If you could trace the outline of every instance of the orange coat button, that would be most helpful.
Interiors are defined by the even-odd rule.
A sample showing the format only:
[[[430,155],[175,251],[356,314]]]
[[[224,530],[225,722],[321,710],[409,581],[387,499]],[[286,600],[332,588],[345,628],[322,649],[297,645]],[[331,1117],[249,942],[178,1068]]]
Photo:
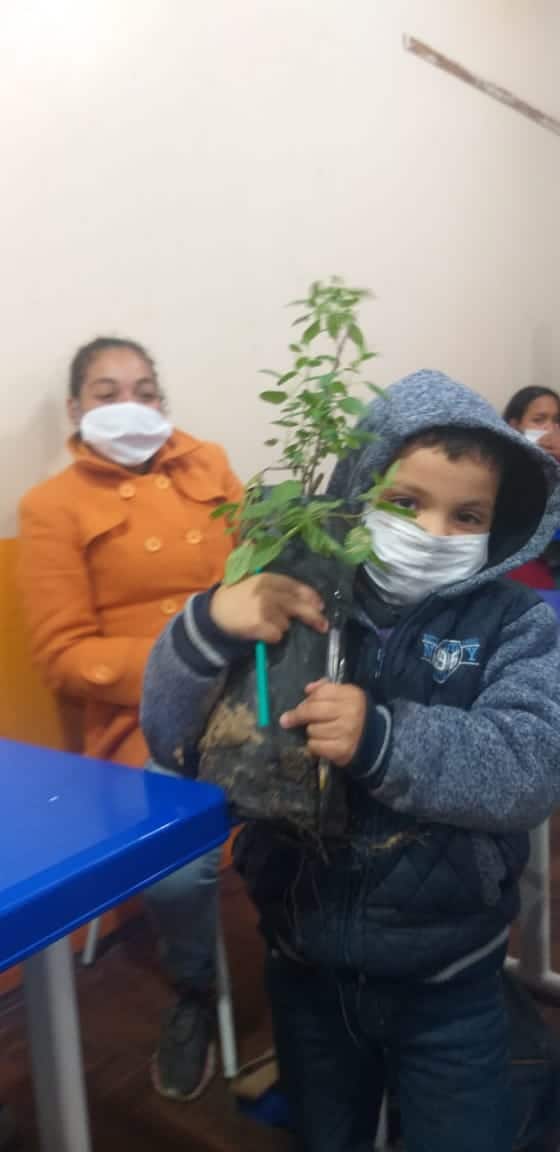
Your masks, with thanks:
[[[119,494],[122,499],[131,499],[135,494],[136,490],[134,485],[130,482],[123,482],[119,488]]]
[[[156,536],[152,536],[147,538],[144,543],[145,550],[150,553],[154,553],[159,551],[162,547],[162,543],[160,539]]]
[[[161,612],[165,615],[168,616],[174,615],[178,609],[178,605],[176,601],[172,598],[168,598],[163,600],[160,605]]]
[[[190,544],[195,545],[201,542],[202,538],[202,534],[200,530],[196,529],[191,529],[186,533],[185,538],[186,542]]]
[[[111,670],[108,666],[100,664],[95,666],[92,670],[92,677],[95,682],[101,684],[107,684],[112,678],[112,674]]]
[[[170,487],[170,480],[166,475],[162,474],[158,474],[155,479],[155,484],[157,488],[163,491]]]

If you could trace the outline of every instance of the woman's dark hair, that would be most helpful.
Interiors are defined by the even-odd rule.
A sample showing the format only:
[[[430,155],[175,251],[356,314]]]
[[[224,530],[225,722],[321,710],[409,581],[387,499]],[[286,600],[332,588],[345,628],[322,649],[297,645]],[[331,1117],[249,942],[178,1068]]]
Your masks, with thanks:
[[[553,390],[546,387],[534,386],[528,386],[518,391],[514,395],[509,401],[503,413],[503,418],[506,423],[510,423],[513,421],[518,424],[522,421],[528,408],[534,401],[543,397],[552,397],[557,403],[560,414],[560,396]]]
[[[86,374],[91,364],[100,353],[115,349],[125,349],[137,354],[147,363],[154,378],[159,385],[157,371],[154,360],[143,346],[135,341],[113,337],[99,337],[78,349],[72,360],[70,368],[69,391],[71,399],[79,399]]]

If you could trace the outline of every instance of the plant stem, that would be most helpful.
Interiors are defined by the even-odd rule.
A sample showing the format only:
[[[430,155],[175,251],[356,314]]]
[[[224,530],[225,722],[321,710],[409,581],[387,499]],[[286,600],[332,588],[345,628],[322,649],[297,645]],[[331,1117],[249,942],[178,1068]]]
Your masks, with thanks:
[[[317,468],[323,457],[325,448],[323,436],[319,430],[316,442],[315,449],[312,455],[310,463],[303,474],[302,479],[304,494],[309,497],[314,495],[318,485],[318,481],[316,475]],[[348,325],[341,335],[336,351],[334,362],[331,371],[333,376],[340,370],[344,348],[348,339]]]

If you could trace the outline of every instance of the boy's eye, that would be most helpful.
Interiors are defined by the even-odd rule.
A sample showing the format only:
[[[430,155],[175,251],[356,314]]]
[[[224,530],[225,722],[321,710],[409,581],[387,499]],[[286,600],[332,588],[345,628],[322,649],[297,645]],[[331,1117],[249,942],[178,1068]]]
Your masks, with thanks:
[[[405,496],[401,496],[393,493],[384,495],[387,502],[396,506],[397,507],[413,511],[416,507],[416,501],[411,497]]]
[[[480,515],[472,512],[459,512],[457,518],[461,524],[473,526],[480,526],[482,522]]]

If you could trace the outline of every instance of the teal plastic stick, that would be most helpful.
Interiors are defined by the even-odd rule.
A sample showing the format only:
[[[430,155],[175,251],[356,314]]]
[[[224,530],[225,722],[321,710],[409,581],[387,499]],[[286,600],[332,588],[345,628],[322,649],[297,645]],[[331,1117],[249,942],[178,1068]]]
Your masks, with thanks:
[[[263,728],[267,728],[270,724],[270,705],[269,696],[268,673],[267,649],[265,641],[257,641],[255,650],[257,697],[257,711],[258,727]]]
[[[267,728],[270,724],[270,706],[268,672],[268,663],[266,643],[263,641],[257,641],[255,651],[256,678],[257,694],[257,723],[259,728]]]

